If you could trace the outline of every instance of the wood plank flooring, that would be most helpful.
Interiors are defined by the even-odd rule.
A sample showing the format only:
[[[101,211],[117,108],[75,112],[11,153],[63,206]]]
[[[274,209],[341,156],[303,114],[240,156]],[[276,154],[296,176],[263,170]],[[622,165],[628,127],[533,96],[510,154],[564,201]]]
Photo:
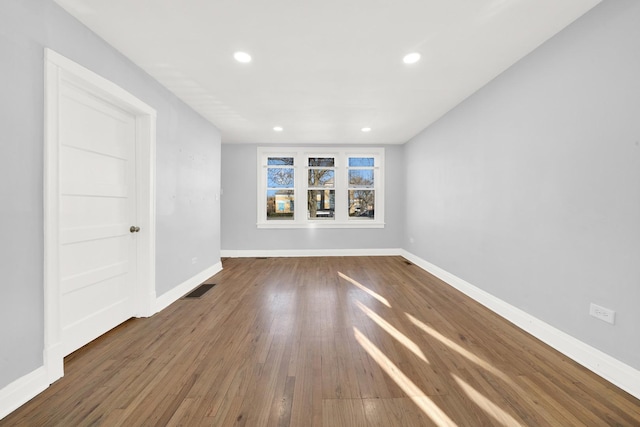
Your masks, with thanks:
[[[65,358],[65,376],[41,394],[1,421],[2,426],[298,426],[306,427],[381,426],[640,426],[640,401],[593,374],[400,257],[225,259],[223,271],[206,282],[218,284],[200,299],[182,299],[149,319],[132,319]]]

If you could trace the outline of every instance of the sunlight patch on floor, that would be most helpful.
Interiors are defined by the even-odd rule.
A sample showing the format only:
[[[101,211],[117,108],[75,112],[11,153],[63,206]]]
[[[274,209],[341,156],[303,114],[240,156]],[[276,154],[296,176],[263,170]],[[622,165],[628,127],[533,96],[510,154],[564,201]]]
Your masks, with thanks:
[[[372,320],[420,359],[428,364],[428,360],[420,348],[411,340],[405,335],[368,307],[359,301],[355,301],[358,308],[362,311]]]
[[[481,409],[498,423],[503,426],[508,427],[523,426],[520,423],[502,409],[481,393],[476,390],[470,385],[453,373],[452,375],[457,383],[469,398]]]
[[[338,275],[360,289],[368,294],[386,306],[390,308],[391,306],[387,300],[383,297],[374,291],[368,288],[355,280],[344,274],[338,271]]]
[[[505,374],[471,352],[467,350],[441,334],[437,331],[414,317],[408,313],[405,313],[411,322],[419,328],[451,349],[455,351],[465,358],[486,370],[507,383],[511,385],[514,385],[513,381]]]
[[[356,327],[354,327],[354,335],[357,341],[362,347],[374,360],[383,370],[434,423],[439,426],[455,426],[456,424],[430,399],[378,348]]]

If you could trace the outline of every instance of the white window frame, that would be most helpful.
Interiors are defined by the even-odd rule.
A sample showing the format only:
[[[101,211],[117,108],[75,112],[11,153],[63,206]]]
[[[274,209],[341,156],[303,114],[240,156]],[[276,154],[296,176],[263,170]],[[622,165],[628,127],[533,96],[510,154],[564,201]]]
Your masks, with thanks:
[[[357,147],[353,148],[329,147],[316,148],[312,147],[257,147],[257,228],[280,228],[284,229],[301,228],[384,228],[384,158],[385,153],[383,147]],[[331,218],[307,219],[308,157],[335,157],[335,216]],[[294,157],[294,204],[295,208],[293,219],[267,219],[267,157]],[[375,196],[374,219],[354,217],[348,217],[348,157],[371,157],[375,158],[374,175],[374,186]]]

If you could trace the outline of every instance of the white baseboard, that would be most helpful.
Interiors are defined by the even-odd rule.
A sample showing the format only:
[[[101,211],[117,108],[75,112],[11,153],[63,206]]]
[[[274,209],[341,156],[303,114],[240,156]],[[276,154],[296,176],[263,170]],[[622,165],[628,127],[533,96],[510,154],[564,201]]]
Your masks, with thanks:
[[[603,378],[636,397],[640,399],[640,371],[585,343],[566,333],[519,309],[448,272],[406,251],[402,251],[402,256],[421,268],[437,277],[507,320]]]
[[[157,313],[170,305],[192,290],[206,280],[221,271],[222,271],[222,263],[218,261],[218,263],[208,268],[180,284],[164,294],[163,294],[156,299],[155,312]]]
[[[221,250],[221,257],[226,258],[242,258],[265,257],[319,257],[342,256],[398,256],[402,255],[402,250],[398,248],[384,248],[380,249],[312,249],[290,250]]]
[[[41,366],[32,372],[17,379],[0,390],[0,420],[15,410],[46,389],[49,385],[47,378],[47,373],[45,367]]]

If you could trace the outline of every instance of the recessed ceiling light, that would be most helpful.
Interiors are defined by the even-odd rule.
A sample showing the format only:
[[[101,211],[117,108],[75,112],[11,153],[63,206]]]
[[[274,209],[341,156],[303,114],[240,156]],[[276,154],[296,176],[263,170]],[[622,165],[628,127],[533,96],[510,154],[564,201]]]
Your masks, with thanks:
[[[415,52],[414,53],[406,54],[408,55],[404,56],[403,61],[405,64],[411,64],[415,63],[419,61],[421,57],[420,53]]]
[[[234,57],[236,61],[243,63],[247,63],[251,62],[252,58],[251,57],[248,53],[239,51],[234,53]]]
[[[273,126],[273,130],[277,132],[281,132],[283,131],[283,127],[279,126],[275,126],[274,128]]]
[[[360,130],[363,132],[370,132],[371,130],[371,128],[369,127],[364,127]]]

